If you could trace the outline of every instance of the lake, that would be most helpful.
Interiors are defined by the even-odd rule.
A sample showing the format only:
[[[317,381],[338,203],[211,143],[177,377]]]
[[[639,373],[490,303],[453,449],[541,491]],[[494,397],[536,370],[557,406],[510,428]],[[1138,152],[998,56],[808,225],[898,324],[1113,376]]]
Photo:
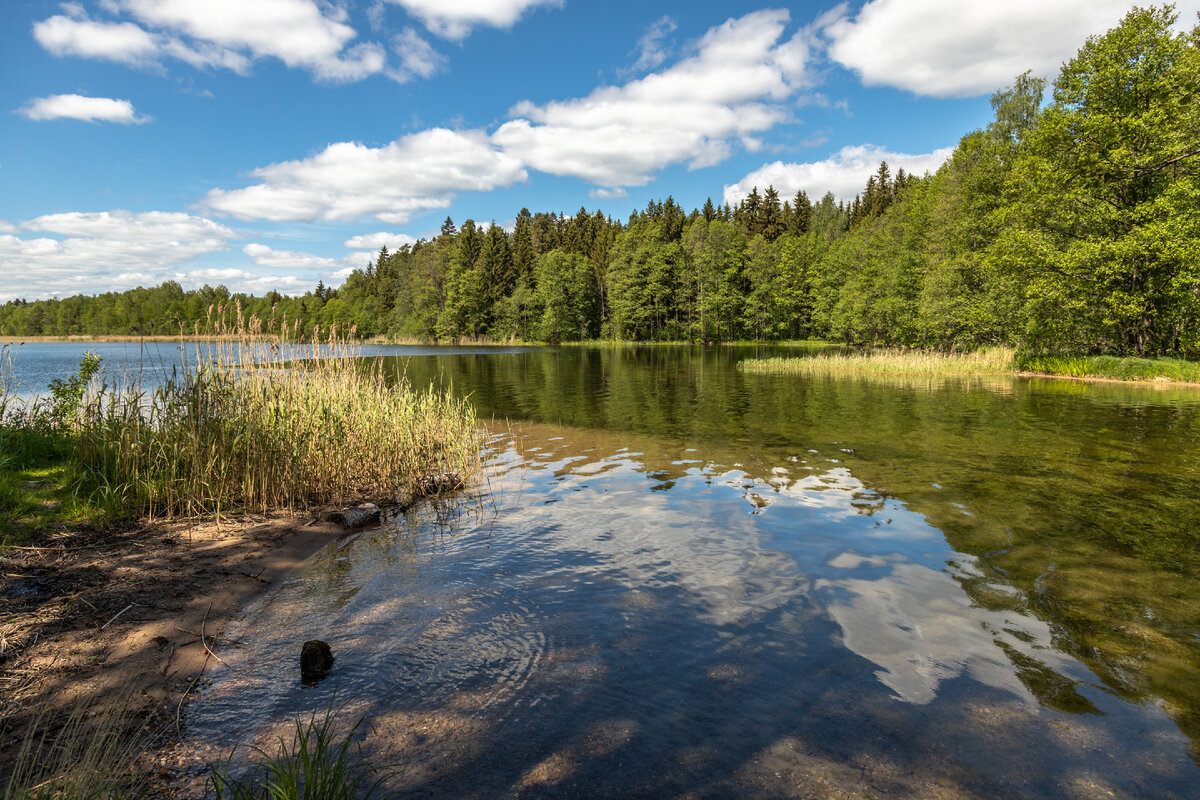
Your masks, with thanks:
[[[291,715],[340,705],[365,721],[364,746],[373,759],[400,767],[388,786],[404,797],[1200,797],[1200,391],[1036,379],[912,380],[758,375],[738,371],[738,361],[776,348],[566,348],[394,355],[413,384],[438,383],[470,398],[489,427],[489,477],[464,500],[419,508],[317,553],[294,579],[248,608],[202,695],[188,709],[189,729],[197,747],[267,740]],[[302,641],[327,639],[337,658],[332,674],[315,687],[301,686],[296,662]]]

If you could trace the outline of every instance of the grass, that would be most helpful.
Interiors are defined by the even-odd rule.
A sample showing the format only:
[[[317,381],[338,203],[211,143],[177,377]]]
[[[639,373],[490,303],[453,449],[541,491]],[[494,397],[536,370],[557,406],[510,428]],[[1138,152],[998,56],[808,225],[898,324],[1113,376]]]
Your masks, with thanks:
[[[145,784],[137,769],[137,761],[150,738],[150,717],[134,710],[137,698],[127,689],[115,704],[103,704],[95,697],[85,699],[61,726],[47,714],[37,718],[27,727],[6,778],[0,780],[0,797],[4,800],[130,800],[147,796]]]
[[[918,350],[880,349],[846,353],[837,352],[808,357],[787,358],[749,359],[740,362],[741,368],[747,371],[781,374],[836,375],[864,374],[884,376],[913,377],[966,376],[1012,373],[1014,352],[1005,348],[989,348],[970,353],[941,353]]]
[[[136,698],[129,691],[114,703],[100,703],[96,697],[83,701],[61,727],[45,716],[35,719],[22,736],[8,775],[0,779],[0,800],[147,800],[156,795],[147,783],[144,770],[139,770],[139,758],[152,741],[153,717],[134,710]],[[396,770],[370,766],[355,741],[362,719],[348,726],[333,706],[323,712],[295,718],[290,740],[280,737],[273,753],[260,748],[249,748],[254,762],[241,775],[229,775],[234,753],[211,769],[206,796],[215,800],[367,800],[378,795],[383,781]]]
[[[376,770],[369,766],[353,741],[362,722],[361,718],[347,729],[339,723],[337,712],[332,707],[319,717],[315,712],[306,719],[298,715],[295,719],[291,742],[280,737],[276,753],[251,748],[258,760],[246,773],[235,778],[229,776],[230,759],[215,768],[209,782],[209,796],[216,800],[360,800],[368,800],[379,792],[382,781],[395,770]]]
[[[1017,353],[1014,368],[1021,372],[1087,378],[1100,378],[1129,381],[1165,381],[1187,383],[1200,383],[1200,362],[1169,358],[1146,358],[1045,353]]]
[[[944,353],[924,350],[878,349],[844,353],[825,353],[811,357],[748,359],[741,362],[741,368],[747,371],[781,374],[890,376],[897,377],[942,377],[1031,374],[1128,381],[1200,383],[1200,363],[1172,358],[1151,359],[1128,357],[1020,352],[998,347],[966,353]]]
[[[239,510],[299,509],[321,504],[359,501],[405,502],[420,495],[423,477],[450,473],[465,481],[479,472],[481,438],[472,407],[443,390],[415,390],[403,375],[386,374],[381,362],[364,359],[349,339],[333,334],[300,347],[280,339],[264,345],[262,325],[253,317],[234,331],[240,337],[197,348],[194,370],[188,368],[149,393],[134,387],[98,391],[85,401],[77,420],[77,458],[96,503],[110,509],[135,509],[148,516],[187,516]]]
[[[138,383],[95,384],[99,358],[87,355],[77,376],[51,384],[51,396],[18,401],[11,377],[11,350],[4,349],[0,372],[0,534],[18,537],[32,529],[84,519],[105,523],[130,516],[179,517],[257,510],[300,509],[323,504],[408,502],[444,481],[429,482],[427,476],[454,476],[453,484],[468,481],[480,471],[481,436],[472,407],[445,390],[412,388],[403,374],[386,373],[381,362],[364,359],[348,336],[315,334],[308,346],[291,343],[299,331],[273,336],[258,319],[219,322],[228,311],[219,308],[212,333],[221,339],[195,345],[195,352],[159,387],[144,390]]]

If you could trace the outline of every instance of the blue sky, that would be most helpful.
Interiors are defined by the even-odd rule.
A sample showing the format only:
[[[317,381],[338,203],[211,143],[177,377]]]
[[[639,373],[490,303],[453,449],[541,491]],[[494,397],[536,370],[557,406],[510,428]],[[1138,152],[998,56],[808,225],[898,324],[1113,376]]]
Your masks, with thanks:
[[[303,293],[321,280],[335,286],[379,250],[435,233],[446,216],[508,226],[520,208],[573,213],[582,206],[622,218],[651,200],[672,196],[686,208],[737,198],[754,185],[852,197],[881,159],[915,172],[935,169],[962,135],[990,120],[989,95],[1027,68],[1052,77],[1089,34],[1104,32],[1133,5],[1119,0],[874,0],[850,3],[583,2],[579,0],[199,0],[5,0],[0,46],[0,300],[94,293],[176,280],[186,287],[222,283],[235,291]],[[1178,4],[1184,21],[1194,20],[1200,0]]]

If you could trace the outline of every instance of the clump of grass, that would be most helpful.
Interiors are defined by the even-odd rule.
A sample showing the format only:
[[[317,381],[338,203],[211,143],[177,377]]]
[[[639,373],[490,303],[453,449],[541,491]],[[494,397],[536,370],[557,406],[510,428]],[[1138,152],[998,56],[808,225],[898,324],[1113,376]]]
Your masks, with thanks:
[[[1165,381],[1191,383],[1200,383],[1200,362],[1169,358],[1145,358],[1063,353],[1045,353],[1027,352],[1015,354],[1014,369],[1024,372],[1075,377],[1101,378],[1132,381]]]
[[[291,743],[280,737],[278,752],[271,754],[260,748],[251,749],[259,760],[245,775],[230,778],[229,769],[232,758],[216,766],[209,780],[209,796],[216,800],[365,800],[376,795],[391,770],[373,770],[364,760],[354,741],[361,719],[343,733],[339,733],[338,716],[332,708],[319,717],[315,712],[306,719],[297,715]]]
[[[151,716],[134,711],[133,691],[126,691],[116,704],[103,703],[95,697],[84,700],[61,726],[50,714],[43,714],[30,722],[13,759],[7,780],[2,779],[2,800],[121,800],[146,797],[145,778],[137,771],[137,760],[150,740]]]
[[[830,375],[859,374],[885,376],[929,377],[986,375],[1010,373],[1013,369],[1013,351],[1006,348],[987,348],[968,353],[944,353],[920,350],[878,349],[844,353],[833,352],[803,357],[787,358],[750,359],[740,361],[740,367],[748,371],[779,374]]]
[[[466,480],[479,472],[481,437],[472,407],[445,391],[413,389],[404,376],[385,373],[382,362],[364,359],[350,336],[314,334],[308,346],[289,344],[283,335],[264,343],[263,325],[255,318],[243,322],[222,342],[197,346],[195,357],[152,393],[129,387],[98,390],[86,401],[78,420],[78,457],[97,502],[114,511],[130,508],[152,516],[186,516],[237,510],[291,508],[365,500],[403,502],[421,494],[423,479],[432,474],[452,474]]]

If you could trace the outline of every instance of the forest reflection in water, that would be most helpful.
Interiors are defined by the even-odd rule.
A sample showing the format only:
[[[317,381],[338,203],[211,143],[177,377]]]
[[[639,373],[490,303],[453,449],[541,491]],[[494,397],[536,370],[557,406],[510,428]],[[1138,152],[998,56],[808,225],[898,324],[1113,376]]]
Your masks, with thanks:
[[[246,642],[193,713],[193,733],[217,742],[298,710],[323,707],[334,690],[373,726],[367,744],[377,757],[404,765],[397,788],[412,796],[578,795],[817,796],[853,793],[937,796],[1191,796],[1200,786],[1195,760],[1198,652],[1196,400],[1192,395],[1004,379],[992,383],[821,381],[743,375],[735,370],[736,352],[588,350],[409,360],[410,380],[449,380],[495,422],[493,491],[483,507],[416,511],[316,557],[303,575],[246,617]],[[338,656],[334,678],[312,691],[289,682],[297,631],[330,639]]]

